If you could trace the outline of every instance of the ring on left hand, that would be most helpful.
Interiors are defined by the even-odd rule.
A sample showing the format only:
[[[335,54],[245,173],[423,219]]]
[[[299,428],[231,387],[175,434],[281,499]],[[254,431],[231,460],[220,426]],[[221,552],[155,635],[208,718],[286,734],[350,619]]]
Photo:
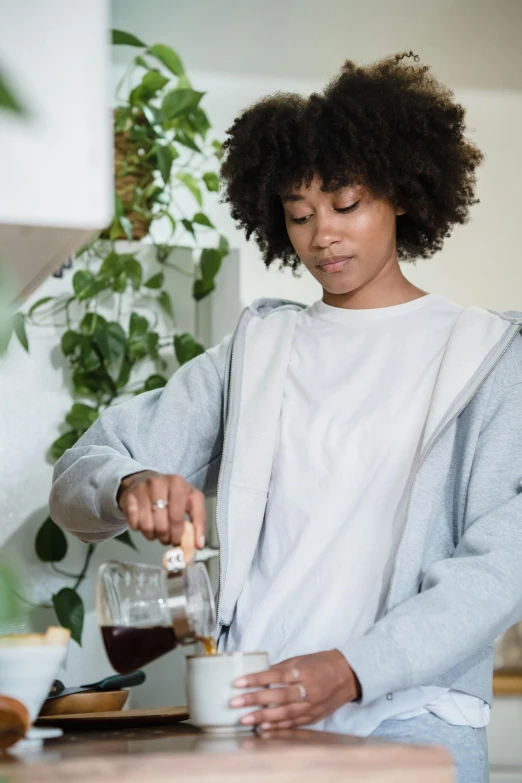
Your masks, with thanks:
[[[301,683],[297,683],[297,689],[298,687],[300,693],[300,697],[302,701],[306,699],[307,697],[307,692],[305,686]]]

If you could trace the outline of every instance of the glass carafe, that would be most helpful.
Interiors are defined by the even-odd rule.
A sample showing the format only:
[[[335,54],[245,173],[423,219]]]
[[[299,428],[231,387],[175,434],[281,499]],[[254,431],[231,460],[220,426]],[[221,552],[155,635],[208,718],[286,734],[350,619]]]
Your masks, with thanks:
[[[176,547],[167,550],[163,559],[163,566],[152,566],[143,564],[109,561],[100,567],[96,587],[96,602],[97,614],[107,654],[112,665],[117,672],[124,674],[138,669],[180,645],[184,645],[211,638],[216,622],[215,604],[206,568],[201,562],[193,562],[186,566],[183,549]]]

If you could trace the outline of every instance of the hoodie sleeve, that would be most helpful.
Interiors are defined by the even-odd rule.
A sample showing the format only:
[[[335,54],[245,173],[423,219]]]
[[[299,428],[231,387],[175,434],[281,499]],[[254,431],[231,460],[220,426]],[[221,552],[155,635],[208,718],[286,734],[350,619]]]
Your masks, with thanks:
[[[420,593],[394,608],[368,630],[365,636],[340,649],[361,682],[363,705],[390,692],[427,684],[488,645],[493,645],[497,636],[522,619],[522,383],[517,383],[492,395],[483,427],[477,442],[468,490],[465,530],[452,557],[434,563],[425,573]]]
[[[194,486],[209,495],[215,491],[222,449],[224,376],[231,336],[218,345],[184,365],[175,373],[163,389],[144,393],[127,402],[108,408],[72,448],[66,451],[55,466],[50,501],[50,515],[57,524],[87,542],[97,542],[118,535],[127,528],[126,519],[117,504],[116,497],[121,480],[129,474],[146,469],[181,475]]]

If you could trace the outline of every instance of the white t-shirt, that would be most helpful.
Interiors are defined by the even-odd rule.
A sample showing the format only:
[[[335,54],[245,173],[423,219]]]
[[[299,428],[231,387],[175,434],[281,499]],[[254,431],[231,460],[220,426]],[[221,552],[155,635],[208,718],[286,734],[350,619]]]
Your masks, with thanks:
[[[363,310],[336,308],[319,301],[299,313],[285,386],[265,517],[259,542],[226,641],[226,649],[265,650],[273,664],[294,656],[342,647],[351,639],[362,637],[382,614],[404,519],[404,497],[414,458],[421,439],[438,370],[452,328],[463,308],[442,297],[430,294],[401,305]],[[412,717],[430,711],[452,724],[483,726],[489,721],[489,707],[481,700],[464,693],[436,687],[420,687],[394,693],[392,700],[384,697],[367,705],[347,704],[313,728],[365,736],[373,732],[384,719]]]

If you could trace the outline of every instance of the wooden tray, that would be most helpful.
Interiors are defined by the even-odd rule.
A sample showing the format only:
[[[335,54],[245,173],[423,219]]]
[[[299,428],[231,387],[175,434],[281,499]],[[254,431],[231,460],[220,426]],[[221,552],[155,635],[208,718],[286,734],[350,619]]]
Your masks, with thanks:
[[[144,727],[154,725],[162,725],[179,722],[188,719],[189,715],[186,706],[173,706],[150,709],[133,709],[121,711],[85,713],[49,716],[38,718],[34,725],[38,727],[53,726],[61,728],[65,731],[81,729],[86,730],[104,728]]]

